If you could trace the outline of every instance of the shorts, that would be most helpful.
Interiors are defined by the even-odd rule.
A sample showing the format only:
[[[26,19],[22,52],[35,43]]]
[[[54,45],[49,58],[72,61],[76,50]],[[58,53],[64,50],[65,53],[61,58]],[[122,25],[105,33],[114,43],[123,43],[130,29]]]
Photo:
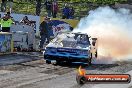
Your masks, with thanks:
[[[10,27],[2,27],[2,32],[10,32]]]

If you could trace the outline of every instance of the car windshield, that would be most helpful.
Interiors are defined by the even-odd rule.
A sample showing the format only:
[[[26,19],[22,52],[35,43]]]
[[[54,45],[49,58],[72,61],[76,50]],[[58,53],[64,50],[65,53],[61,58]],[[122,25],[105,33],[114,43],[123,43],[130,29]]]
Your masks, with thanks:
[[[88,35],[84,34],[72,33],[61,33],[63,34],[58,34],[57,36],[53,41],[54,43],[58,43],[61,47],[66,47],[79,48],[87,48],[90,44],[89,38]]]

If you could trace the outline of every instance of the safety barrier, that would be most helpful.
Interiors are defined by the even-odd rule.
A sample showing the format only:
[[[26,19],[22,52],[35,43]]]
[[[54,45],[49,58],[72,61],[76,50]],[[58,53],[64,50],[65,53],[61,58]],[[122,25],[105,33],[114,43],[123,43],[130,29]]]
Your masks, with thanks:
[[[32,51],[36,49],[35,38],[35,36],[34,27],[27,25],[19,23],[19,24],[12,25],[10,29],[10,30],[12,34],[14,45],[15,51],[17,48],[17,51]]]
[[[13,46],[12,33],[10,33],[0,32],[0,55],[3,54],[12,53],[13,51]]]

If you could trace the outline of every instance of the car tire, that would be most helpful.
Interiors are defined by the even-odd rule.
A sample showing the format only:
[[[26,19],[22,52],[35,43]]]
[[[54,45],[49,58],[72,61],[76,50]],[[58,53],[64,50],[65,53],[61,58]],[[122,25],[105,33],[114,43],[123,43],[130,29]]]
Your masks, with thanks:
[[[88,61],[88,65],[92,65],[92,54],[91,52],[90,57]]]
[[[55,66],[60,64],[60,61],[56,60],[56,61],[57,62],[52,65],[56,65]]]
[[[90,57],[90,61],[89,59],[88,65],[92,65],[91,59]]]
[[[69,61],[66,61],[67,66],[68,65],[71,65],[71,61],[67,60]]]
[[[51,61],[47,60],[46,61],[47,64],[51,64]]]

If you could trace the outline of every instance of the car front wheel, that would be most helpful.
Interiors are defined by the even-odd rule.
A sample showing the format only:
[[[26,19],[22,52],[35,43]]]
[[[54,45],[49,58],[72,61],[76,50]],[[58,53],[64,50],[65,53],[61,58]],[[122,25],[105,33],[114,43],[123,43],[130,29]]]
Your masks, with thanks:
[[[47,60],[46,61],[47,64],[51,64],[51,61]]]

